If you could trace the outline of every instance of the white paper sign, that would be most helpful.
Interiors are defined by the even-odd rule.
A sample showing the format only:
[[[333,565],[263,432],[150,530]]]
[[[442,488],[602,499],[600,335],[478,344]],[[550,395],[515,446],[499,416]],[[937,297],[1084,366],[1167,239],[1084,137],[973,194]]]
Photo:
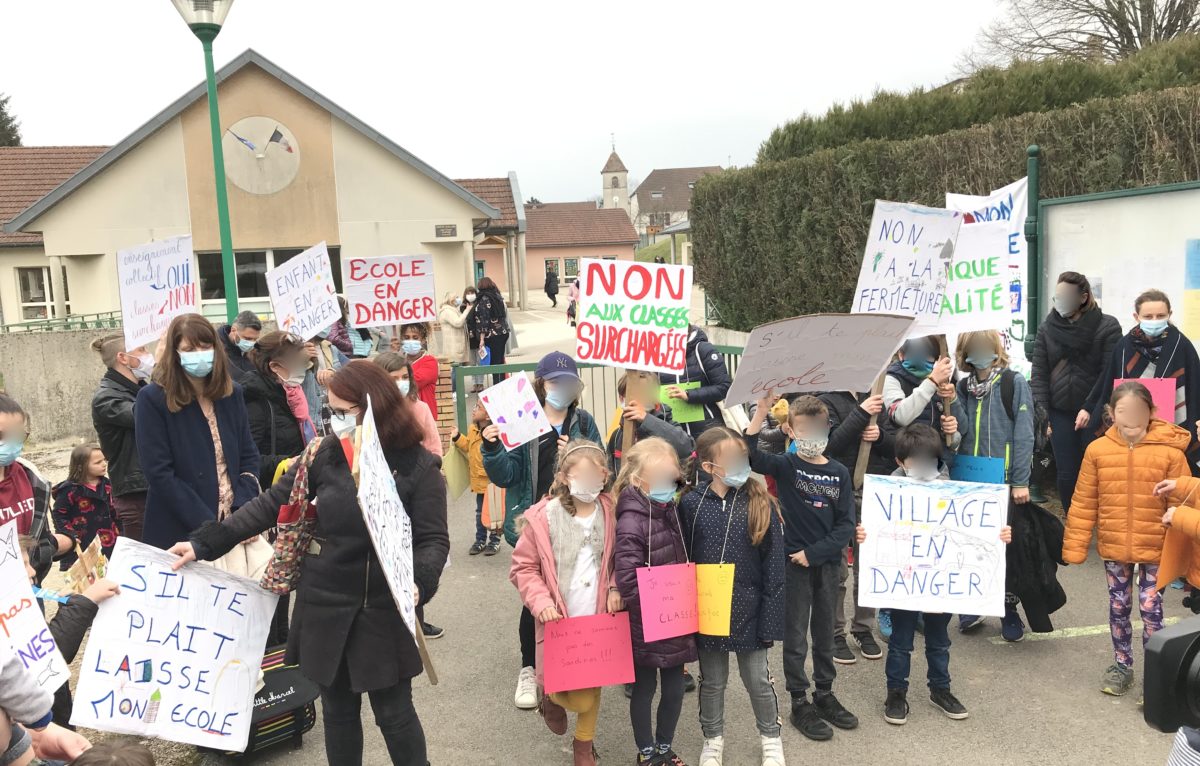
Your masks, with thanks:
[[[35,676],[39,686],[52,693],[70,679],[70,670],[59,650],[33,594],[33,588],[25,568],[18,540],[17,525],[15,519],[0,527],[0,643],[0,658],[16,654],[29,672]]]
[[[265,642],[278,598],[253,582],[217,569],[206,563],[192,563],[175,573],[170,568],[176,557],[159,549],[120,536],[106,574],[120,586],[121,593],[102,604],[91,629],[77,685],[71,723],[104,731],[150,736],[226,751],[243,751],[246,747]]]
[[[959,233],[949,277],[943,300],[943,307],[937,330],[947,335],[980,330],[1007,330],[1012,319],[1009,306],[1008,239],[1007,225],[1003,222],[963,226]]]
[[[867,535],[859,550],[860,602],[863,606],[929,612],[998,616],[1004,613],[1005,577],[1005,545],[999,538],[1001,528],[1006,525],[1009,494],[1008,486],[948,481],[922,482],[904,477],[867,475],[864,482],[861,519]]]
[[[152,242],[117,252],[117,270],[126,348],[131,350],[158,340],[162,336],[171,320],[177,316],[197,311],[197,288],[193,262],[192,237],[188,235]]]
[[[914,322],[912,317],[878,314],[818,314],[782,320],[756,327],[750,334],[725,401],[731,405],[756,401],[772,390],[777,394],[800,392],[849,391],[867,391],[907,337]]]
[[[358,328],[373,327],[433,321],[437,318],[432,256],[428,255],[388,256],[369,258],[351,258],[343,264],[343,275],[352,326]]]
[[[359,476],[358,501],[378,559],[400,614],[409,630],[414,636],[417,629],[414,597],[415,587],[411,520],[398,495],[394,479],[379,441],[372,406],[368,397],[368,408],[361,427],[361,440],[358,461]]]
[[[281,330],[293,333],[308,341],[334,324],[341,315],[326,244],[322,241],[265,274],[271,302],[278,326]]]
[[[510,451],[552,430],[526,373],[515,374],[480,393],[479,397],[492,422],[498,427],[502,444]]]
[[[630,261],[583,259],[580,275],[580,310],[577,320],[576,357],[578,361],[616,367],[672,374],[682,374],[685,368],[693,276],[691,266],[641,263]]]
[[[853,301],[852,313],[883,313],[917,317],[912,334],[922,334],[922,328],[935,328],[942,309],[943,296],[947,283],[947,269],[953,259],[956,239],[962,222],[962,214],[956,211],[876,200],[863,261]]]

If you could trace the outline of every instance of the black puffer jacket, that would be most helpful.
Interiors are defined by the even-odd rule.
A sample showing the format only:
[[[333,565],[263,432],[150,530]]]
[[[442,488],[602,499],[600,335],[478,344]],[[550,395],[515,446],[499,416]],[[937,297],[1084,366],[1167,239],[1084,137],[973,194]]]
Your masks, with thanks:
[[[825,403],[829,412],[830,428],[829,441],[825,454],[848,468],[853,474],[857,463],[862,434],[869,424],[871,418],[860,406],[856,396],[847,392],[831,392],[820,395],[820,400]],[[867,474],[889,475],[895,470],[894,451],[895,429],[885,410],[877,416],[877,424],[880,429],[880,439],[872,444],[868,461]]]
[[[1121,327],[1116,318],[1101,313],[1097,307],[1072,324],[1053,310],[1039,329],[1036,339],[1030,383],[1035,403],[1045,409],[1054,409],[1074,414],[1084,407],[1090,393],[1112,355],[1112,350],[1122,337]]]
[[[423,668],[416,644],[397,609],[360,511],[356,486],[339,439],[326,436],[314,459],[309,475],[309,496],[318,508],[315,537],[320,549],[304,557],[285,661],[299,665],[305,676],[323,686],[331,685],[344,661],[348,671],[350,688],[356,693],[392,687],[402,680],[420,675]],[[414,580],[420,592],[420,606],[429,602],[435,595],[449,550],[446,483],[440,472],[440,460],[418,444],[404,449],[384,449],[401,501],[412,522]],[[280,506],[287,502],[298,465],[291,468],[274,486],[221,521],[207,523],[191,536],[199,559],[216,560],[240,541],[275,527]]]
[[[261,486],[266,487],[272,483],[276,471],[280,463],[303,452],[305,445],[299,424],[288,403],[282,383],[262,375],[260,371],[255,369],[238,379],[242,385],[251,434],[261,456],[261,465],[259,479]]]
[[[146,492],[148,484],[142,471],[137,453],[135,434],[134,406],[140,386],[110,368],[102,379],[92,401],[92,418],[102,451],[109,465],[114,497]]]
[[[724,400],[732,381],[722,355],[709,341],[702,329],[691,327],[686,350],[686,368],[683,376],[666,374],[660,375],[660,384],[665,385],[690,382],[700,382],[700,387],[688,390],[688,402],[703,405],[706,417],[702,420],[681,425],[693,439],[698,438],[705,430],[724,423],[718,403]]]

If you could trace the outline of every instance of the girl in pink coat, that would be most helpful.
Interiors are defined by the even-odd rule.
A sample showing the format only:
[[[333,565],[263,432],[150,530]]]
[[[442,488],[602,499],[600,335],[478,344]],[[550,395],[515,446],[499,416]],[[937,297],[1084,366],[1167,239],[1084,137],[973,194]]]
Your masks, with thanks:
[[[528,609],[536,617],[537,677],[539,688],[543,685],[543,639],[545,623],[567,617],[578,617],[622,610],[623,605],[615,583],[613,567],[616,532],[612,497],[601,492],[608,481],[607,454],[593,442],[575,439],[560,451],[557,469],[549,496],[523,514],[525,525],[513,554],[510,578]],[[601,696],[600,687],[543,695],[539,707],[548,728],[558,736],[567,732],[567,711],[578,713],[573,744],[575,766],[594,766],[598,756],[593,744]]]

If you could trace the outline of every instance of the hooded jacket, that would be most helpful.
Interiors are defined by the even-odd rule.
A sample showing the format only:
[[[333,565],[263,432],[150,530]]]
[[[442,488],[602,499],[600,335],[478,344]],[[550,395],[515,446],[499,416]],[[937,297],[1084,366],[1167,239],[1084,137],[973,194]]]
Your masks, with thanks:
[[[858,398],[853,394],[846,392],[831,392],[819,396],[829,411],[830,429],[826,455],[852,470],[857,462],[863,432],[869,425],[871,416],[859,406]],[[885,409],[877,418],[881,438],[871,444],[867,473],[885,475],[895,469],[894,452],[895,429]],[[759,444],[761,449],[763,440],[760,432]]]
[[[1193,588],[1200,588],[1200,491],[1200,479],[1189,476],[1177,478],[1177,490],[1168,502],[1176,508],[1170,527],[1166,529],[1158,579],[1158,589],[1162,590],[1179,577],[1184,575]]]
[[[126,495],[147,492],[147,482],[141,468],[137,453],[135,433],[134,406],[137,395],[142,385],[129,380],[110,368],[102,378],[92,400],[92,419],[102,451],[109,465],[109,475],[112,480],[114,496],[121,497]]]
[[[1013,372],[1013,416],[1011,420],[1003,400],[1001,379],[997,378],[983,398],[979,399],[969,392],[966,378],[959,382],[956,402],[960,402],[966,418],[960,418],[959,427],[962,438],[957,451],[958,455],[966,455],[1004,459],[1006,483],[1019,488],[1029,487],[1035,439],[1034,432],[1034,405],[1029,384],[1021,374]]]
[[[683,429],[694,439],[713,426],[722,425],[724,421],[718,403],[724,400],[732,381],[722,355],[709,341],[704,331],[696,327],[692,327],[688,337],[686,351],[685,370],[683,376],[668,374],[660,375],[660,385],[670,385],[691,382],[700,382],[700,387],[688,390],[688,403],[703,405],[705,416],[703,420],[681,425]]]
[[[1151,419],[1147,435],[1136,445],[1128,445],[1115,425],[1087,448],[1080,471],[1063,544],[1063,560],[1070,564],[1082,564],[1087,556],[1093,529],[1098,531],[1098,552],[1102,559],[1125,563],[1158,563],[1162,552],[1165,529],[1161,521],[1165,508],[1163,499],[1154,495],[1155,486],[1164,479],[1175,479],[1190,475],[1184,452],[1192,438],[1186,430],[1158,419]]]
[[[681,465],[686,465],[694,450],[694,440],[682,427],[671,422],[669,408],[660,406],[648,413],[635,430],[634,443],[647,438],[656,437],[667,441],[674,449]],[[610,471],[614,477],[620,472],[622,461],[623,427],[624,422],[623,418],[618,421],[621,425],[610,434],[607,447]]]
[[[1097,306],[1072,323],[1053,310],[1039,329],[1036,339],[1030,383],[1036,403],[1048,410],[1053,409],[1074,415],[1086,405],[1089,395],[1105,368],[1115,346],[1122,336],[1120,324],[1114,317],[1103,314]]]

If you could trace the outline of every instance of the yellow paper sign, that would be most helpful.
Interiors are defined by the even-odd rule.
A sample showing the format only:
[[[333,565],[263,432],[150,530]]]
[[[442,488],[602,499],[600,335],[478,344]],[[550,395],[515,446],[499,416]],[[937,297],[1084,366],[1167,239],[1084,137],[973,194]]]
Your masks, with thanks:
[[[700,564],[696,566],[698,608],[699,614],[699,633],[712,636],[728,636],[730,631],[732,593],[734,580],[735,564]]]

